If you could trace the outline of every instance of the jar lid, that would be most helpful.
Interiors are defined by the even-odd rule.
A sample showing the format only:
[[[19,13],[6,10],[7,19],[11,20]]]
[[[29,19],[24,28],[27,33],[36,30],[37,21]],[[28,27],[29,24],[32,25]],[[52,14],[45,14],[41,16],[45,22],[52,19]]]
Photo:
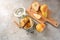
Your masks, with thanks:
[[[25,9],[26,8],[23,7],[19,8],[15,11],[14,16],[19,17],[23,16],[24,14],[25,16]]]

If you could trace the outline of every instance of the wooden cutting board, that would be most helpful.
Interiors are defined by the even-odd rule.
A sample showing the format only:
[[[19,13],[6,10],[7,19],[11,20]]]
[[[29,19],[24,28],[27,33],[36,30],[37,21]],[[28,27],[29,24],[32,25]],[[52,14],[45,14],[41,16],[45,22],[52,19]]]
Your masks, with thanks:
[[[53,26],[58,27],[59,23],[57,22],[52,18],[50,16],[49,11],[48,14],[49,15],[46,19],[45,16],[44,18],[41,14],[41,12],[37,12],[40,13],[38,14],[42,16],[42,18],[41,19],[37,19],[36,16],[35,18],[33,14],[36,13],[34,10],[33,11],[30,5],[29,8],[26,10],[27,14],[38,22],[40,23],[44,23],[48,22],[53,25]]]

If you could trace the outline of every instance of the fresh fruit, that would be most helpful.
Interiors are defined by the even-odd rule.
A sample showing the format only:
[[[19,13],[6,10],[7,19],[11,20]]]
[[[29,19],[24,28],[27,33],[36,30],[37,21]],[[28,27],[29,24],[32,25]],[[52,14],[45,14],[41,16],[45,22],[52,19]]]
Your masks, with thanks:
[[[34,11],[38,11],[39,7],[39,3],[38,2],[34,2],[33,4],[32,2],[32,9],[34,9]]]
[[[38,14],[34,14],[34,16],[38,19],[40,19],[42,17]]]
[[[44,30],[45,26],[45,24],[38,24],[36,25],[36,29],[38,32],[42,32]]]
[[[44,5],[41,5],[40,9],[43,16],[46,17],[47,17],[48,12],[47,14],[48,10],[48,6],[46,4],[42,4]]]

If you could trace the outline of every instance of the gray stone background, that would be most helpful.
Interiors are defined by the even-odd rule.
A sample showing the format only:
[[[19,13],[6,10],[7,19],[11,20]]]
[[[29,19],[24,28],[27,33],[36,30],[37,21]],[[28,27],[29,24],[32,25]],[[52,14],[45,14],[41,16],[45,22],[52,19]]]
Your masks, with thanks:
[[[34,33],[27,32],[26,30],[18,28],[13,22],[13,19],[12,19],[14,11],[18,8],[24,6],[26,8],[34,1],[32,0],[0,0],[0,40],[60,40],[60,26],[57,28],[54,27],[50,24],[46,23],[47,25],[45,30],[43,31],[45,32],[40,33],[35,30],[34,29]],[[38,0],[39,2],[43,4],[44,3],[45,3],[49,6],[50,10],[54,11],[53,12],[51,16],[60,23],[60,0]]]

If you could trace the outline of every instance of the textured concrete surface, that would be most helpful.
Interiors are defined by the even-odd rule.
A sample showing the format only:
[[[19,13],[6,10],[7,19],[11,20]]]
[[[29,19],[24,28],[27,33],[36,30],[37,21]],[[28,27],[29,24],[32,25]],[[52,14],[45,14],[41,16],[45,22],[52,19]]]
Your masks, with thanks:
[[[0,40],[60,40],[60,26],[57,28],[56,28],[51,25],[47,23],[46,22],[47,25],[45,31],[41,33],[39,33],[35,30],[34,29],[34,33],[27,32],[26,30],[18,28],[13,22],[13,19],[12,19],[14,11],[18,8],[24,6],[26,9],[28,7],[30,3],[32,3],[33,0],[0,0]],[[60,23],[60,0],[37,0],[41,3],[46,3],[53,12],[51,16]]]

